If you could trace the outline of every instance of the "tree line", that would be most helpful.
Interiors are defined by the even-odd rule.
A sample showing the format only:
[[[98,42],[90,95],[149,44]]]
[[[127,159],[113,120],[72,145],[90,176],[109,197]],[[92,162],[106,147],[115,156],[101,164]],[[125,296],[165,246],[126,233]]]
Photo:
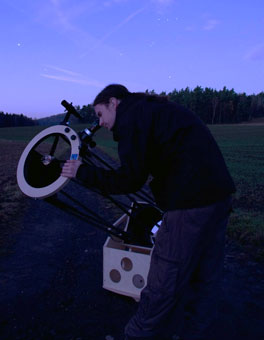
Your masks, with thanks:
[[[22,114],[12,114],[1,112],[0,113],[0,127],[8,127],[27,126],[31,126],[38,125],[38,124],[37,120],[30,118]]]
[[[153,89],[144,91],[149,94],[157,94],[157,95],[166,96],[172,101],[176,102],[188,108],[197,114],[204,123],[209,124],[226,124],[250,121],[254,118],[263,117],[264,115],[264,91],[258,94],[246,95],[246,93],[236,93],[233,89],[229,90],[225,87],[221,90],[218,91],[212,88],[197,86],[192,91],[189,87],[179,90],[174,89],[173,91],[167,93],[163,91],[159,94],[155,93]],[[19,115],[0,112],[0,127],[17,126],[44,125],[57,124],[61,123],[64,114],[56,115],[37,120],[27,117],[22,114]],[[91,104],[81,106],[77,105],[75,107],[82,117],[81,123],[93,123],[96,119],[95,113]],[[73,116],[71,119],[71,123],[77,123]]]
[[[253,118],[264,117],[264,91],[256,95],[246,95],[246,93],[236,93],[233,89],[229,90],[225,87],[221,90],[218,91],[207,87],[203,89],[200,85],[191,90],[189,87],[179,90],[174,89],[172,92],[165,93],[164,91],[158,94],[153,90],[146,90],[146,94],[154,94],[168,97],[169,100],[180,104],[196,113],[205,124],[223,124],[238,123],[252,120]],[[87,105],[80,109],[79,107],[79,111],[86,121],[87,122],[93,122],[95,118],[95,114],[92,105]]]
[[[229,90],[225,87],[221,90],[218,91],[207,87],[203,89],[201,86],[197,86],[192,90],[188,87],[179,91],[175,89],[170,93],[163,92],[159,95],[167,96],[172,101],[174,101],[188,108],[197,114],[201,119],[201,120],[207,124],[223,124],[238,123],[246,121],[251,121],[253,118],[264,117],[264,91],[256,95],[246,95],[246,93],[236,93],[233,89]],[[155,93],[153,90],[147,93]]]

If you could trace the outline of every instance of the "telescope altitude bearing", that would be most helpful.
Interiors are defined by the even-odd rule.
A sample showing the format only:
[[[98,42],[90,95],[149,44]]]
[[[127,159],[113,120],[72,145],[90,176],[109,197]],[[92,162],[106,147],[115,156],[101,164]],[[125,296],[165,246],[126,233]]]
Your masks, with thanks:
[[[45,198],[53,195],[64,187],[71,179],[60,176],[63,164],[68,159],[79,159],[79,154],[80,140],[78,135],[74,130],[67,126],[63,125],[54,125],[42,131],[33,138],[26,147],[20,158],[17,169],[17,182],[22,192],[26,195],[33,198]]]

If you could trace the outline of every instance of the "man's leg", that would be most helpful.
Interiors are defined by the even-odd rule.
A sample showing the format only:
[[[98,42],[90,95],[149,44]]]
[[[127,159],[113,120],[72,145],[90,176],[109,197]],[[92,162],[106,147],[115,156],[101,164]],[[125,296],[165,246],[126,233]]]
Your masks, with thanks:
[[[184,218],[184,211],[169,212],[164,215],[163,222],[157,235],[151,261],[147,284],[141,294],[141,298],[137,312],[131,319],[127,325],[125,331],[127,335],[140,338],[148,337],[153,340],[159,332],[170,311],[174,306],[180,296],[179,292],[180,288],[178,284],[180,263],[178,241],[181,237],[181,228]]]
[[[208,242],[208,234],[214,233],[210,230],[217,222],[219,217],[219,213],[227,215],[228,207],[217,206],[217,204],[204,208],[172,211],[165,213],[162,225],[158,233],[155,246],[152,257],[151,262],[147,285],[141,294],[141,300],[137,311],[126,326],[125,332],[128,336],[142,338],[146,337],[153,338],[162,332],[162,327],[168,316],[175,306],[179,305],[181,299],[195,269],[196,269],[204,249]]]
[[[190,340],[199,339],[204,339],[204,335],[209,327],[217,317],[217,309],[218,301],[221,290],[221,282],[224,260],[225,233],[229,215],[223,214],[226,211],[225,204],[230,212],[230,200],[222,204],[223,209],[218,209],[218,223],[212,225],[211,232],[208,232],[207,237],[207,244],[202,253],[198,264],[190,279],[190,286],[192,290],[192,298],[186,307],[188,312],[184,328],[184,332],[182,339]]]

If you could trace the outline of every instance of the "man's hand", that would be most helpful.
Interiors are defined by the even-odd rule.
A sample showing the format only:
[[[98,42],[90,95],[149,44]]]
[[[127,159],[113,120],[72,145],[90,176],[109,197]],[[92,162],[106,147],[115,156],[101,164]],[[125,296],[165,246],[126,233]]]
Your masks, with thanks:
[[[62,169],[61,176],[69,178],[75,178],[76,176],[76,174],[80,165],[82,164],[81,161],[77,160],[67,160],[64,165]]]

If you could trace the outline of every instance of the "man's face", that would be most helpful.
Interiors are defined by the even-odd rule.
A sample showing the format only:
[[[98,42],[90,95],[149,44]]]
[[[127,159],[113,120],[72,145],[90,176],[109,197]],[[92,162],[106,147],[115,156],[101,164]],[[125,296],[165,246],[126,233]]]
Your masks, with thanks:
[[[116,109],[120,101],[118,99],[114,98],[110,98],[110,100],[108,104],[98,104],[94,106],[95,111],[97,116],[99,119],[99,125],[104,127],[110,130],[113,128],[115,122],[116,116]]]

